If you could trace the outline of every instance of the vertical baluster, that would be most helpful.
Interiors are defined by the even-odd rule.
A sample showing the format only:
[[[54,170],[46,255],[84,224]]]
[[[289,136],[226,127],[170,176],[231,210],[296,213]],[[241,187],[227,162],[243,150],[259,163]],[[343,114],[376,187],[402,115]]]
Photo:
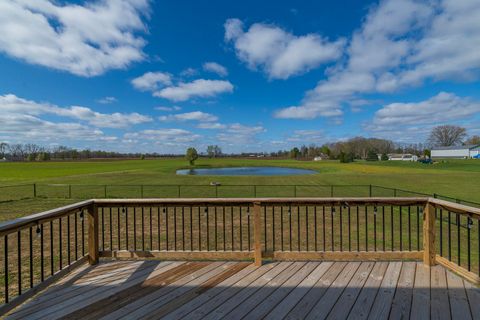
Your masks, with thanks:
[[[480,276],[480,219],[477,218],[477,239],[478,257],[478,262],[477,260],[478,266],[478,273]]]
[[[112,217],[112,209],[110,206],[109,211],[109,248],[112,252],[113,250],[113,232],[112,228],[113,224]]]
[[[243,251],[243,235],[242,228],[242,208],[240,205],[239,210],[239,228],[240,246],[240,251]]]
[[[407,210],[408,216],[408,246],[410,252],[411,250],[411,206],[408,206],[408,212]]]
[[[75,261],[79,260],[78,259],[78,226],[77,213],[75,213],[74,216],[74,237],[75,255]],[[42,249],[42,253],[43,251],[43,225],[42,223],[41,237],[42,241],[41,240]],[[42,268],[43,266],[43,257],[42,259]],[[42,271],[42,275],[43,277],[43,273]],[[43,282],[43,279],[42,280]]]
[[[9,301],[9,285],[8,278],[9,274],[8,261],[8,235],[5,235],[4,238],[4,287],[5,299],[5,303],[8,303]]]
[[[390,220],[391,226],[390,230],[391,232],[391,251],[394,251],[394,215],[393,206],[390,206],[390,210],[391,222]]]
[[[471,271],[471,230],[470,230],[473,224],[473,222],[470,217],[467,217],[467,263],[468,271]]]
[[[275,240],[276,236],[275,229],[275,206],[272,206],[272,247],[273,253],[275,250]],[[307,226],[307,231],[308,229],[308,224]],[[308,240],[307,238],[307,242],[308,243]],[[308,237],[308,232],[307,235]],[[309,245],[307,244],[307,246]],[[308,223],[308,220],[307,221]]]
[[[144,230],[145,232],[144,219],[144,208],[142,205],[141,210],[141,231],[142,237],[141,235],[142,243],[142,251],[145,251],[145,237]]]
[[[350,253],[351,249],[351,213],[350,206],[347,207],[348,221],[348,250]]]
[[[360,251],[360,232],[359,215],[359,208],[360,207],[356,206],[356,229],[357,247],[357,251]]]
[[[250,207],[247,207],[247,221],[248,235],[248,249],[250,252],[251,248],[251,233],[250,216],[250,211],[251,213]]]
[[[289,248],[291,252],[292,250],[292,218],[291,205],[290,205],[288,210],[289,218]]]
[[[185,221],[184,212],[184,208],[182,205],[182,250],[185,251]]]
[[[456,214],[457,232],[457,263],[460,267],[461,263],[461,255],[460,257],[461,252],[460,243],[461,243],[460,238],[461,233],[460,230],[460,216],[457,212]]]
[[[32,227],[30,227],[29,230],[29,268],[30,284],[30,288],[33,288],[33,240]]]
[[[323,238],[323,250],[325,253],[326,249],[326,227],[325,222],[326,224],[325,210],[325,206],[322,206],[322,218],[323,226],[322,224],[323,232],[322,236]]]
[[[374,241],[374,251],[377,251],[377,210],[378,210],[375,204],[374,209]]]
[[[343,251],[343,219],[342,215],[343,211],[342,212],[342,207],[340,204],[339,209],[339,222],[340,244],[340,251]]]
[[[101,237],[102,247],[102,251],[105,251],[105,241],[104,237],[105,237],[104,233],[105,233],[104,214],[104,209],[102,206],[101,211],[101,227],[102,232]]]
[[[67,215],[67,261],[69,266],[71,263],[71,251],[70,236],[71,238],[70,229],[70,215]]]
[[[223,220],[222,218],[223,226],[223,251],[226,251],[226,217],[225,210],[226,210],[225,206],[223,206],[222,210],[222,214]],[[250,226],[250,221],[248,216],[248,225]],[[249,234],[249,242],[250,240],[250,232]],[[250,231],[250,227],[249,228],[249,233]],[[249,249],[250,251],[250,246]]]
[[[157,235],[158,249],[160,252],[161,248],[161,222],[160,207],[157,207],[157,228],[158,232]]]
[[[317,229],[318,225],[317,224],[317,206],[314,206],[314,244],[314,250],[317,251],[318,251],[318,244]]]
[[[280,217],[281,223],[280,221],[281,233],[281,251],[284,251],[284,234],[283,217],[283,204],[280,208]]]
[[[330,206],[331,218],[331,250],[334,251],[335,251],[334,234],[334,224],[335,208],[334,206]]]
[[[44,228],[42,223],[40,226],[40,269],[40,274],[41,282],[45,281],[44,280]],[[77,237],[75,234],[75,243],[77,238]],[[77,227],[75,224],[75,229],[77,229]],[[76,214],[75,217],[76,219]],[[38,226],[37,229],[38,231]],[[77,252],[76,255],[77,257]]]
[[[21,230],[17,231],[17,276],[18,284],[17,282],[18,290],[18,295],[21,295],[22,293],[22,279],[21,260]]]
[[[49,232],[50,230],[50,267],[51,275],[55,274],[54,273],[54,241],[53,224],[53,220],[51,220],[49,225],[50,227]],[[82,221],[83,223],[83,220]]]
[[[420,222],[420,209],[417,205],[417,213],[416,211],[417,217],[417,247],[417,251],[420,251],[420,225],[419,220]]]
[[[298,251],[301,251],[301,233],[300,216],[300,208],[301,207],[297,206],[297,245]]]
[[[129,243],[128,226],[128,208],[124,208],[125,218],[125,226],[126,246],[126,250],[129,250]],[[135,234],[135,230],[134,233],[134,243],[136,243]],[[134,231],[135,229],[135,220],[134,222]],[[134,209],[134,213],[135,215],[135,211]]]
[[[62,262],[62,250],[63,252],[62,239],[63,235],[62,234],[62,219],[61,217],[58,219],[59,223],[59,229],[58,233],[59,237],[59,270],[62,270],[63,267]]]
[[[451,262],[451,213],[449,210],[448,215],[448,258]]]
[[[121,250],[121,243],[120,226],[121,221],[120,216],[120,208],[117,208],[117,238],[118,250]]]
[[[163,210],[165,214],[165,219],[166,237],[166,251],[170,250],[169,249],[169,226],[168,211],[168,207],[163,208]],[[200,227],[199,230],[201,230]]]
[[[215,206],[214,209],[214,227],[215,241],[214,243],[215,247],[215,251],[218,251],[218,242],[217,225],[217,206]]]
[[[403,249],[403,230],[402,232],[403,224],[402,219],[403,211],[403,207],[401,206],[399,206],[399,226],[400,232],[399,230],[400,247],[400,251],[404,250]]]
[[[210,239],[209,222],[209,208],[207,207],[205,208],[206,220],[206,230],[207,234],[206,235],[207,247],[207,251],[210,251]]]
[[[189,207],[190,219],[190,249],[191,251],[195,250],[193,248],[193,207],[191,206]]]
[[[198,244],[199,250],[202,250],[201,233],[202,233],[201,222],[201,215],[200,211],[201,209],[202,208],[198,207]],[[233,215],[232,217],[232,231],[233,229]]]
[[[368,243],[368,207],[366,206],[364,206],[365,218],[365,251],[369,252]]]
[[[440,219],[439,223],[440,233],[440,239],[439,237],[440,245],[440,256],[444,257],[443,256],[443,211],[441,208],[439,213]]]
[[[133,207],[133,243],[134,251],[138,250],[137,249],[137,228],[136,230],[137,223],[136,214],[137,208],[135,207]]]
[[[385,208],[386,207],[382,206],[382,251],[385,251]]]
[[[173,248],[176,252],[177,250],[177,207],[173,207]]]
[[[232,250],[233,252],[235,247],[234,244],[234,221],[233,210],[233,206],[230,207],[231,224],[231,244]]]
[[[149,225],[150,241],[150,245],[149,249],[152,250],[153,250],[153,234],[152,221],[153,223],[152,216],[152,207],[150,207],[149,210]]]

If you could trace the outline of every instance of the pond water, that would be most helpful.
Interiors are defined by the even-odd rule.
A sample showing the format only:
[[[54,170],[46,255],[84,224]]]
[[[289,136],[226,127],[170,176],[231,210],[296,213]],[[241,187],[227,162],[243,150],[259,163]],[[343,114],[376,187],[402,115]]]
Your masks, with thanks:
[[[315,174],[318,172],[313,170],[293,168],[281,167],[228,167],[224,168],[219,168],[187,169],[177,170],[176,173],[178,175],[194,175],[229,176],[274,176],[297,175],[306,175]]]

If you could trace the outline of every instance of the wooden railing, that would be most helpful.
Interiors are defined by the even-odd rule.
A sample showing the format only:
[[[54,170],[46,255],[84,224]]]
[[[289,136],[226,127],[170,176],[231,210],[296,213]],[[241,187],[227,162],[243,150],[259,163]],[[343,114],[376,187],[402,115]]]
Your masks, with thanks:
[[[288,260],[423,260],[426,265],[441,264],[476,283],[480,283],[480,209],[432,198],[211,198],[205,199],[112,199],[90,200],[8,222],[0,225],[0,235],[3,239],[1,281],[3,304],[0,308],[0,314],[20,303],[85,261],[95,265],[101,257],[124,259],[138,258],[181,259],[199,259],[252,260],[259,266],[264,259]]]

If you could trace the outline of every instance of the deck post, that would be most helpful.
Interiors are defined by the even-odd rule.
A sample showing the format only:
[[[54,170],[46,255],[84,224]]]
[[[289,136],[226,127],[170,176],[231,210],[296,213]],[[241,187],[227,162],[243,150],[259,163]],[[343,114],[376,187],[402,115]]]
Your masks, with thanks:
[[[97,205],[93,204],[94,205],[89,206],[87,211],[88,213],[88,261],[90,265],[97,264],[99,259],[99,237],[98,214],[98,209]]]
[[[436,257],[435,248],[435,208],[428,200],[424,208],[423,221],[423,245],[424,249],[423,260],[425,266],[431,266],[435,265],[435,255]]]
[[[254,202],[253,212],[254,216],[253,226],[254,228],[254,262],[255,266],[261,266],[262,264],[262,255],[261,232],[261,203],[259,202]]]

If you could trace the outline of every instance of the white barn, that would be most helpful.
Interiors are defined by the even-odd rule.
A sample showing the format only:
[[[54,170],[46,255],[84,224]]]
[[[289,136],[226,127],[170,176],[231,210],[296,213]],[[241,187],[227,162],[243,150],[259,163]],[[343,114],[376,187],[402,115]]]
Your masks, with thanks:
[[[462,146],[458,146],[438,147],[432,148],[431,153],[431,158],[451,158],[462,159],[471,158],[477,156],[480,152],[480,145],[466,145]]]

